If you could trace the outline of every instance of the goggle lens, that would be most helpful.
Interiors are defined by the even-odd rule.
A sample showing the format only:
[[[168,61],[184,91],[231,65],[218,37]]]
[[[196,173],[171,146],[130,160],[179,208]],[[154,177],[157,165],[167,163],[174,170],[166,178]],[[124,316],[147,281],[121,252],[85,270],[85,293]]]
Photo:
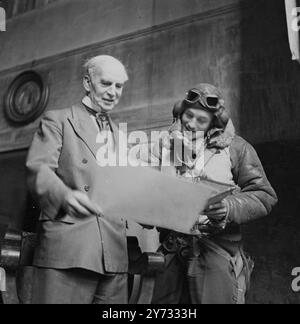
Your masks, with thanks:
[[[194,91],[190,90],[187,94],[186,100],[192,103],[196,103],[199,99],[200,98],[200,94]]]
[[[219,103],[219,99],[215,97],[207,97],[206,100],[208,107],[210,107],[217,108]]]
[[[218,109],[220,104],[219,98],[218,97],[208,96],[200,96],[202,95],[198,92],[194,90],[190,90],[187,94],[186,99],[186,101],[192,104],[194,104],[198,102],[198,101],[202,104],[206,104],[204,105],[208,108],[214,109]]]

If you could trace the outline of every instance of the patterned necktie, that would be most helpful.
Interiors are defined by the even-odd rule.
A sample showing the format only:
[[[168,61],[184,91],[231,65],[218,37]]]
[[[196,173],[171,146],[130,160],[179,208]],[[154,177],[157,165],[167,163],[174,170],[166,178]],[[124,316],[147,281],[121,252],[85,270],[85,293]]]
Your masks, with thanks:
[[[101,131],[103,130],[112,131],[111,124],[110,125],[110,120],[107,113],[103,113],[97,113],[95,116],[97,123]]]
[[[86,107],[87,111],[92,115],[95,117],[97,123],[100,130],[101,131],[105,131],[103,130],[109,131],[113,131],[108,113],[104,112],[97,112],[90,108]]]

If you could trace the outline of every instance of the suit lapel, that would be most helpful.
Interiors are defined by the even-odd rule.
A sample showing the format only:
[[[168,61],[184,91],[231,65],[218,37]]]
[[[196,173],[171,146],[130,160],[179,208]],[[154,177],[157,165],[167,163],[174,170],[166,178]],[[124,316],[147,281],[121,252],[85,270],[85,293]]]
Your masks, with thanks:
[[[96,143],[98,133],[96,128],[93,124],[91,119],[88,113],[83,105],[79,106],[72,106],[72,118],[68,118],[69,121],[78,137],[82,140],[95,158],[97,154],[97,150],[101,147]]]
[[[91,119],[87,111],[83,105],[78,106],[72,106],[72,118],[68,118],[69,122],[71,123],[72,127],[79,138],[83,141],[90,151],[96,159],[97,153],[102,144],[96,143],[98,134],[97,129],[93,124]],[[115,145],[116,152],[118,152],[119,135],[119,131],[117,126],[113,122],[109,116],[111,126],[112,128]]]
[[[115,123],[112,120],[110,116],[108,117],[109,119],[112,130],[115,144],[115,148],[116,152],[119,152],[118,148],[119,144],[119,130]]]

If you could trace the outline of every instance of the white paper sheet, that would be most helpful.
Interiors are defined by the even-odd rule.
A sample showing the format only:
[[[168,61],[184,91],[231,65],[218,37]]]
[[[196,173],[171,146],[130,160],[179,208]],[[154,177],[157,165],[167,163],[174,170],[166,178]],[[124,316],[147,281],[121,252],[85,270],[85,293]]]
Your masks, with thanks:
[[[207,206],[209,198],[221,193],[220,186],[215,188],[211,185],[199,183],[195,184],[182,179],[166,175],[152,169],[143,167],[105,167],[99,169],[99,174],[95,175],[99,181],[94,189],[93,200],[100,205],[103,211],[104,217],[120,217],[131,220],[141,224],[165,228],[184,233],[191,234],[191,230],[195,224],[199,215]]]

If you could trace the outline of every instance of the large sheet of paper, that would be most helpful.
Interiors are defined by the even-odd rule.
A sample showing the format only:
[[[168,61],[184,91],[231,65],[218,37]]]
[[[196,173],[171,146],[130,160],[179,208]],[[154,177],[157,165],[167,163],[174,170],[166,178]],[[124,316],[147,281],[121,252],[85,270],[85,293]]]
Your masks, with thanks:
[[[99,173],[94,177],[97,178],[93,196],[93,200],[100,205],[103,211],[103,216],[109,218],[120,217],[131,220],[141,224],[165,228],[183,233],[190,234],[197,220],[199,215],[207,206],[209,199],[219,194],[224,190],[225,186],[214,186],[210,184],[200,183],[195,184],[182,179],[166,175],[152,169],[143,167],[99,167]]]

